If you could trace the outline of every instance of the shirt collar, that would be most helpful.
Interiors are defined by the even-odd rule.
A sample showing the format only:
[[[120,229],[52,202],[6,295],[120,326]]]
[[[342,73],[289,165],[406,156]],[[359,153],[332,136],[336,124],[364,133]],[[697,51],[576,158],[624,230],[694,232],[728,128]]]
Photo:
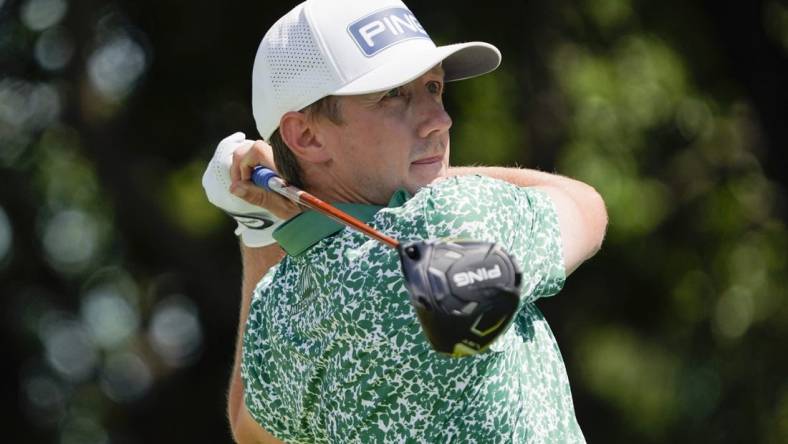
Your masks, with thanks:
[[[320,241],[334,234],[343,229],[343,225],[323,215],[312,210],[307,210],[288,220],[274,231],[273,237],[290,256],[298,256]],[[333,204],[341,210],[355,217],[365,223],[369,223],[377,212],[384,207],[375,205],[348,203]],[[411,197],[405,189],[399,189],[392,196],[386,207],[390,208],[402,206]]]

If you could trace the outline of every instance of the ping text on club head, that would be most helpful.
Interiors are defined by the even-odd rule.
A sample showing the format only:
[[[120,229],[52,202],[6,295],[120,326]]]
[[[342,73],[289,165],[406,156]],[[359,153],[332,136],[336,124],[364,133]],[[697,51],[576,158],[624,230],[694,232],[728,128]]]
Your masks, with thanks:
[[[456,273],[451,277],[457,287],[464,287],[477,282],[482,282],[493,279],[500,278],[502,274],[500,267],[497,263],[494,267],[487,269],[483,267],[474,270],[470,270]]]

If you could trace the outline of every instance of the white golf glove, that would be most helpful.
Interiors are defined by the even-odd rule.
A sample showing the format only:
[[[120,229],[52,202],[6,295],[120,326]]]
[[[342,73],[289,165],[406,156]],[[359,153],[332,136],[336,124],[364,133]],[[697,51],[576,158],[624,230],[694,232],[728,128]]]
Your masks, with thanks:
[[[239,223],[234,233],[240,237],[244,245],[251,247],[260,247],[276,243],[271,234],[283,221],[264,208],[253,205],[234,195],[229,191],[232,182],[230,172],[234,151],[247,144],[251,145],[255,142],[245,139],[245,133],[237,132],[222,140],[218,145],[214,155],[207,167],[202,179],[202,183],[209,202],[226,212]]]

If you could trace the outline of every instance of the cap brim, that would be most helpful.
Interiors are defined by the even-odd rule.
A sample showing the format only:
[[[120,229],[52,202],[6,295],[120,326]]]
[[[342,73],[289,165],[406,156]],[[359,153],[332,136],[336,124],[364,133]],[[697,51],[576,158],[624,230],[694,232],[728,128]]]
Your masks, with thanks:
[[[400,60],[392,60],[356,79],[331,94],[332,95],[353,95],[364,94],[386,90],[411,82],[442,62],[445,75],[445,81],[455,81],[475,77],[493,71],[501,64],[501,54],[495,46],[482,42],[468,42],[437,47],[431,50],[420,51],[409,55],[405,64]]]

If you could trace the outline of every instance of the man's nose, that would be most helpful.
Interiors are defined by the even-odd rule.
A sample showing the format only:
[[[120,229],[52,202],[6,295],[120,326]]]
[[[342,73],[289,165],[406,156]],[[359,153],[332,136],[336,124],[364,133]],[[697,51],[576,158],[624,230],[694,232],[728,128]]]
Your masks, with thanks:
[[[421,98],[421,104],[419,114],[419,120],[418,135],[423,138],[428,137],[434,133],[439,134],[448,131],[452,124],[452,119],[446,111],[440,99],[430,95],[426,95]]]

